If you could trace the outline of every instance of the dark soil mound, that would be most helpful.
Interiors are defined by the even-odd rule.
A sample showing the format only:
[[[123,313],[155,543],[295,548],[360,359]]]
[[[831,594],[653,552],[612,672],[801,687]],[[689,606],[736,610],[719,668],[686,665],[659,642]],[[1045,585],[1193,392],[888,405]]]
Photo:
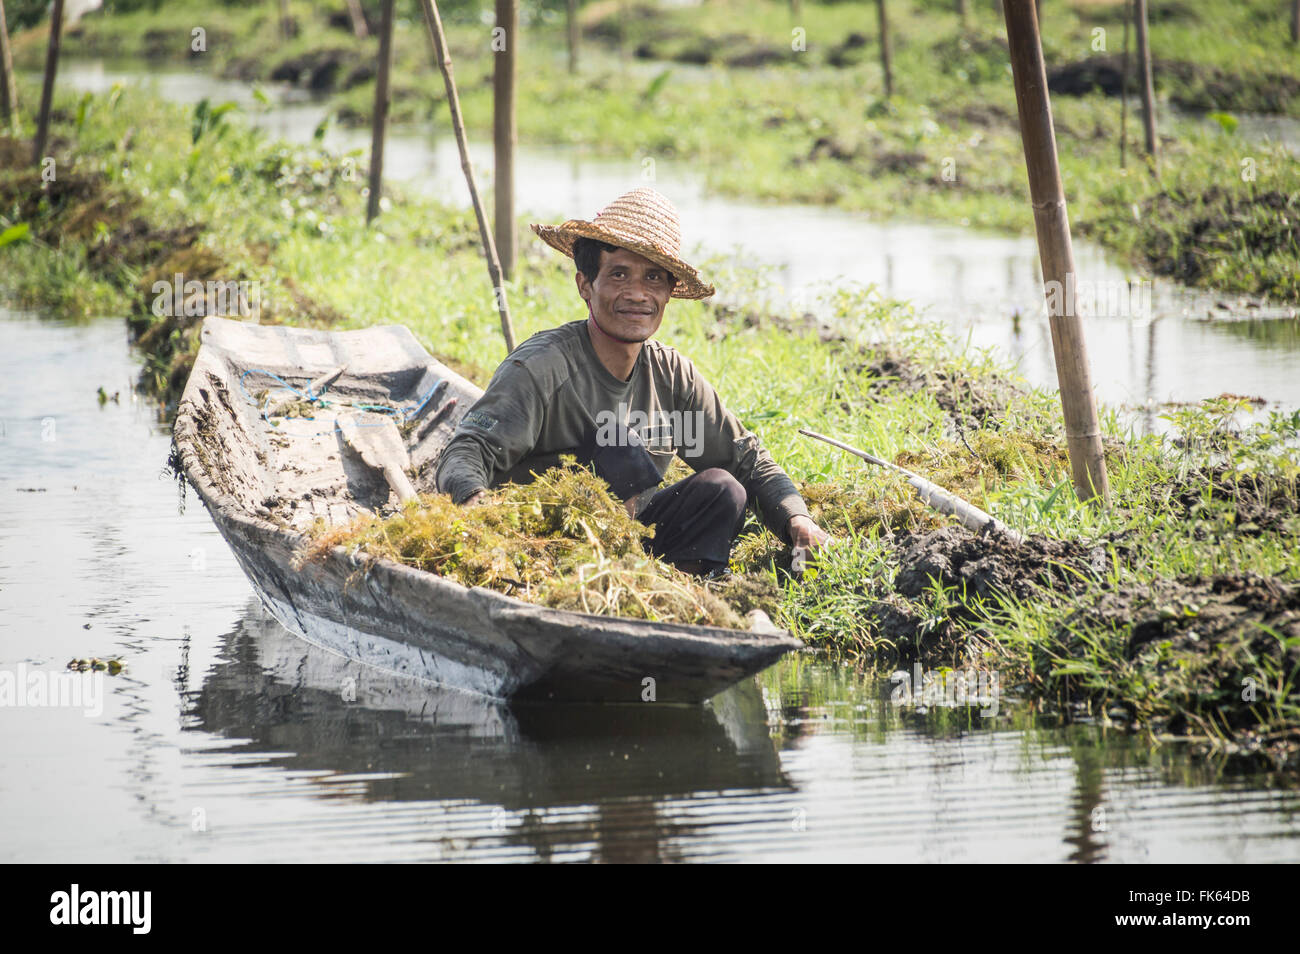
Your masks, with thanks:
[[[277,81],[286,82],[318,92],[333,91],[339,84],[340,76],[351,76],[355,67],[359,65],[357,55],[351,50],[344,48],[326,48],[309,50],[280,62],[271,70],[270,79]]]
[[[1300,523],[1300,488],[1295,483],[1254,474],[1238,474],[1219,468],[1195,473],[1171,496],[1171,502],[1186,519],[1213,521],[1226,510],[1231,533],[1258,537],[1264,533],[1286,532],[1290,526]],[[1202,539],[1210,533],[1208,527],[1197,531],[1198,538]]]
[[[1048,69],[1048,87],[1050,92],[1059,95],[1082,96],[1097,90],[1108,96],[1119,96],[1123,90],[1122,58],[1118,55],[1092,57]],[[1129,89],[1132,94],[1136,89],[1132,57],[1130,57],[1130,71]]]
[[[1231,71],[1190,61],[1176,60],[1158,60],[1153,63],[1153,72],[1157,88],[1170,88],[1170,98],[1175,104],[1191,109],[1221,109],[1254,112],[1286,112],[1290,103],[1300,92],[1300,79],[1286,74]],[[1121,96],[1123,89],[1123,59],[1119,53],[1090,57],[1056,66],[1048,70],[1048,87],[1051,92],[1059,95],[1082,96],[1098,91],[1108,96]],[[1138,94],[1138,77],[1135,57],[1129,56],[1129,95]]]
[[[1045,588],[1066,592],[1079,592],[1095,581],[1089,548],[1077,542],[1056,540],[1042,536],[1030,536],[1021,545],[998,533],[974,534],[962,528],[946,527],[911,539],[902,546],[901,566],[893,584],[897,592],[910,598],[918,598],[936,581],[947,587],[960,587],[969,596],[985,598],[1010,595],[1022,600],[1035,595],[1035,590]]]
[[[881,391],[893,385],[907,391],[928,391],[943,410],[961,427],[998,428],[1005,418],[1007,406],[1016,396],[1017,390],[1012,382],[993,377],[978,382],[946,370],[925,368],[901,356],[887,355],[854,369],[867,372],[879,379]]]
[[[835,68],[846,68],[856,65],[865,59],[865,50],[868,44],[868,39],[864,34],[857,32],[851,32],[842,42],[832,47],[827,56],[827,64]]]
[[[1145,645],[1168,638],[1173,648],[1205,650],[1214,644],[1235,638],[1248,638],[1256,651],[1274,656],[1281,647],[1279,637],[1292,643],[1286,651],[1289,671],[1300,667],[1300,584],[1252,575],[1218,576],[1203,580],[1163,581],[1153,586],[1128,588],[1103,595],[1096,605],[1081,611],[1076,618],[1132,626],[1127,655],[1132,659]],[[1270,629],[1279,634],[1275,637],[1266,631]]]
[[[1018,117],[1012,112],[994,103],[974,102],[962,106],[945,109],[940,114],[940,118],[948,125],[959,125],[963,123],[982,128],[997,128],[1007,126],[1019,127]]]
[[[1296,242],[1296,221],[1300,213],[1300,197],[1273,190],[1249,194],[1214,186],[1200,195],[1187,195],[1180,191],[1163,191],[1143,202],[1143,214],[1156,220],[1178,223],[1177,231],[1150,230],[1141,250],[1156,274],[1169,276],[1190,284],[1208,274],[1219,257],[1244,245],[1261,258],[1289,250]],[[1200,206],[1197,214],[1188,215],[1187,208],[1194,201]]]

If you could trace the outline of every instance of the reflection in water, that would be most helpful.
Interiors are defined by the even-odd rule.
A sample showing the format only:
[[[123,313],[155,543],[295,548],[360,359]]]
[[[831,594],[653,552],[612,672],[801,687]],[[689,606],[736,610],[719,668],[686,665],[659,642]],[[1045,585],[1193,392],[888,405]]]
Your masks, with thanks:
[[[225,640],[220,657],[190,700],[190,729],[240,740],[226,751],[245,759],[253,751],[269,754],[258,766],[272,765],[291,773],[324,771],[355,777],[363,800],[380,802],[469,800],[495,806],[492,823],[502,845],[526,848],[542,859],[587,849],[603,860],[672,860],[662,843],[688,841],[693,826],[659,816],[658,800],[733,790],[789,791],[763,717],[763,700],[753,679],[730,690],[709,706],[631,705],[508,705],[369,668],[295,638],[255,604]],[[575,813],[573,823],[542,821],[538,811],[596,805],[595,819]],[[336,797],[334,785],[320,787],[320,798]]]
[[[1217,333],[1248,340],[1267,346],[1270,351],[1300,352],[1300,319],[1277,319],[1275,320],[1248,320],[1216,322],[1211,325]]]
[[[1078,745],[1072,747],[1071,753],[1074,760],[1077,783],[1074,805],[1073,831],[1064,839],[1073,849],[1069,855],[1069,860],[1077,863],[1090,863],[1105,860],[1105,846],[1101,838],[1107,827],[1104,803],[1104,774],[1099,752],[1094,747]]]
[[[701,707],[511,705],[440,689],[356,664],[289,635],[254,602],[218,648],[218,660],[187,699],[186,733],[211,776],[189,796],[198,805],[236,794],[245,805],[219,809],[230,822],[218,845],[224,858],[276,856],[429,860],[646,861],[819,859],[891,861],[1098,861],[1283,859],[1296,853],[1295,795],[1252,788],[1249,780],[1215,780],[1212,767],[1190,765],[1178,749],[1149,750],[1094,728],[1039,729],[1028,715],[984,725],[975,710],[900,707],[891,703],[888,683],[858,678],[851,670],[793,657],[765,674]],[[278,804],[280,821],[270,826],[261,816]]]

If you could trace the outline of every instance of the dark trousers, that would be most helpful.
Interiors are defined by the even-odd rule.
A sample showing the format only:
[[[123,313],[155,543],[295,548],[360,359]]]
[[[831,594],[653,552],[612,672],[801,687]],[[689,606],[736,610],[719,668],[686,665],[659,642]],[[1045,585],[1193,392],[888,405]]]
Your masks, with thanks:
[[[647,549],[656,556],[671,563],[697,564],[700,572],[728,566],[732,543],[743,527],[747,494],[740,482],[728,472],[719,468],[710,468],[699,472],[657,492],[637,517],[638,521],[655,526],[654,538],[646,542]]]

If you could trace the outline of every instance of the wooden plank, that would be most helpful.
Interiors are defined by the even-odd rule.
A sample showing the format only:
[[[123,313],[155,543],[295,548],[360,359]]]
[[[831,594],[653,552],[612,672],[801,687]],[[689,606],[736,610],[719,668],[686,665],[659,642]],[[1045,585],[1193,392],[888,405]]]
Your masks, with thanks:
[[[366,415],[364,420],[361,415],[344,414],[338,417],[338,426],[346,445],[359,455],[367,465],[382,473],[391,488],[402,504],[416,499],[417,494],[405,472],[409,464],[408,456],[397,427],[391,418],[374,415]]]

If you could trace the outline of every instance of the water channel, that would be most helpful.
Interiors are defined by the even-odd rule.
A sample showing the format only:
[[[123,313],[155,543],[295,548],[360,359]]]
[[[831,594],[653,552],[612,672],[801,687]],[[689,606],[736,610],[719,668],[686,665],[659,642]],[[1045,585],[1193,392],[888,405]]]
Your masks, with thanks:
[[[1300,859],[1300,793],[1270,788],[1267,776],[1232,776],[1173,745],[1151,748],[1100,726],[1044,727],[1010,696],[989,719],[965,708],[924,710],[890,704],[888,683],[797,655],[703,706],[509,707],[375,673],[293,638],[265,614],[205,512],[192,497],[181,512],[176,485],[163,474],[170,431],[132,387],[140,366],[119,317],[78,323],[0,309],[0,672],[60,674],[71,657],[119,657],[126,663],[78,708],[16,704],[0,708],[0,861],[819,860],[1010,862],[1293,861]],[[966,230],[878,224],[827,210],[792,210],[769,245],[757,227],[759,209],[667,183],[684,211],[688,231],[713,250],[742,235],[740,255],[782,268],[791,288],[832,278],[833,265],[797,258],[800,229],[832,230],[861,244],[840,266],[938,310],[969,308],[993,288],[1002,304],[1035,296],[1033,246],[1023,239],[976,235]],[[1159,319],[1161,355],[1178,341],[1189,353],[1158,364],[1152,386],[1142,351],[1130,376],[1125,357],[1109,380],[1118,400],[1235,389],[1300,403],[1293,374],[1295,337],[1285,348],[1172,313]],[[530,149],[520,164],[522,205],[548,216],[589,213],[624,186],[617,167]],[[453,188],[458,168],[445,143],[396,136],[392,162],[403,177]],[[257,118],[275,133],[302,139],[319,122],[318,106],[289,105]],[[165,82],[167,96],[237,98],[241,92],[203,76]],[[87,88],[120,80],[98,66],[70,66],[64,79]],[[1197,347],[1214,356],[1223,377],[1191,376]],[[1130,333],[1140,347],[1150,335],[1141,325]]]

